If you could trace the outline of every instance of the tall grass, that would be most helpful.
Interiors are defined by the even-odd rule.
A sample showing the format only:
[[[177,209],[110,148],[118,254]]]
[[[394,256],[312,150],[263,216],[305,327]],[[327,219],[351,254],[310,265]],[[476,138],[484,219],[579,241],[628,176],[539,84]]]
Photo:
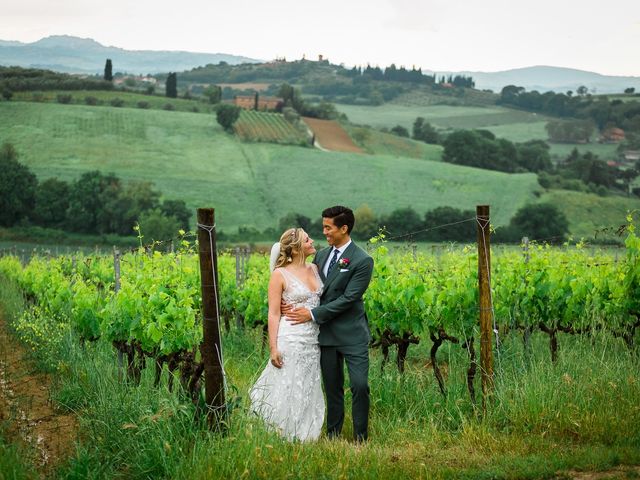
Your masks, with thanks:
[[[153,388],[153,368],[145,369],[139,387],[120,380],[115,354],[111,346],[103,342],[81,345],[71,331],[65,338],[65,348],[57,350],[58,378],[53,397],[54,401],[79,415],[81,434],[76,452],[57,472],[57,478],[174,478],[178,479],[217,478],[547,478],[567,469],[603,469],[623,463],[640,463],[640,361],[637,354],[604,332],[584,337],[561,336],[558,363],[551,365],[546,337],[534,334],[532,354],[527,361],[520,338],[514,333],[502,339],[500,351],[495,357],[496,388],[486,414],[470,401],[466,386],[467,354],[460,346],[445,344],[437,356],[446,373],[447,397],[440,395],[428,359],[429,341],[410,348],[405,375],[400,375],[392,361],[382,369],[382,358],[378,351],[371,352],[371,399],[370,441],[364,445],[351,442],[350,393],[346,392],[347,414],[342,439],[335,441],[323,437],[315,443],[288,443],[264,427],[261,421],[249,413],[246,393],[266,364],[266,352],[262,353],[260,333],[256,330],[230,332],[223,337],[228,385],[227,399],[232,407],[224,434],[209,432],[195,414],[195,409],[177,389],[170,393],[165,372],[160,388]],[[476,391],[480,391],[480,378],[476,379]]]

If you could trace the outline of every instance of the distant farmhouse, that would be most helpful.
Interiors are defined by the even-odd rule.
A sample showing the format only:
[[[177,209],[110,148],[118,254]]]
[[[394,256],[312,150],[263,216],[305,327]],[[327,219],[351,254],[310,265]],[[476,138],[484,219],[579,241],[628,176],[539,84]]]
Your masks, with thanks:
[[[604,130],[602,133],[600,141],[602,143],[618,143],[625,140],[625,132],[621,129],[616,127],[612,127]]]
[[[237,106],[246,110],[252,110],[267,111],[280,110],[284,103],[283,98],[273,97],[264,97],[257,95],[251,96],[235,96],[233,103]]]

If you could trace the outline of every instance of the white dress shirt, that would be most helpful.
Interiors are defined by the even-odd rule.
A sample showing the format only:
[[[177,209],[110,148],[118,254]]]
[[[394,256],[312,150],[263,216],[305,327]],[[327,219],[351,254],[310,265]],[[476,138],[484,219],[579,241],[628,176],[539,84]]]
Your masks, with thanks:
[[[323,267],[323,271],[325,278],[327,277],[328,273],[328,268],[331,261],[335,253],[335,249],[339,251],[336,261],[339,261],[344,252],[352,242],[350,239],[346,244],[343,245],[339,248],[333,248],[330,253],[328,258],[324,266]]]

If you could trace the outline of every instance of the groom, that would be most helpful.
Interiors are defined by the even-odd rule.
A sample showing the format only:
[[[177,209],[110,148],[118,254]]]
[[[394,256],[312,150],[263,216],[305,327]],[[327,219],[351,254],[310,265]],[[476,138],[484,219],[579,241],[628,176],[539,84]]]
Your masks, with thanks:
[[[354,436],[356,441],[366,441],[368,436],[369,395],[368,376],[369,359],[368,348],[370,333],[362,297],[371,281],[374,260],[351,240],[350,235],[355,223],[353,211],[347,207],[335,206],[322,211],[323,233],[330,247],[318,251],[313,262],[317,266],[324,285],[319,306],[310,310],[303,308],[296,309],[285,315],[295,324],[313,321],[319,325],[319,342],[321,350],[321,368],[327,401],[327,432],[329,437],[338,437],[341,431],[344,419],[344,361],[347,365],[352,395],[352,411]]]

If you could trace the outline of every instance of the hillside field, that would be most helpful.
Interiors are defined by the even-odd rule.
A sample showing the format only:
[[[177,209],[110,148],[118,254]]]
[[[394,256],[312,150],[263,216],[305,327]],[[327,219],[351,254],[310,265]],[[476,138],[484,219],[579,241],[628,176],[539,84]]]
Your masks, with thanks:
[[[625,217],[628,211],[640,209],[640,199],[617,196],[602,197],[595,195],[572,191],[558,190],[553,190],[541,195],[539,202],[553,203],[563,211],[569,221],[570,230],[576,241],[581,237],[593,238],[596,230],[608,227],[614,230],[625,223]],[[616,238],[615,236],[598,233],[598,238]]]
[[[468,129],[485,129],[491,131],[498,137],[507,139],[513,142],[524,142],[535,139],[540,139],[548,142],[548,136],[545,127],[550,118],[539,114],[496,106],[484,107],[436,105],[426,106],[389,103],[378,107],[368,106],[336,105],[339,111],[346,114],[349,120],[354,123],[379,128],[385,127],[390,128],[400,124],[410,131],[416,118],[420,116],[437,128],[443,130]],[[572,149],[576,148],[582,153],[590,151],[604,159],[615,159],[618,144],[602,144],[595,142],[588,144],[564,144],[550,143],[552,157],[558,160],[568,156]]]
[[[17,102],[1,102],[0,107],[0,142],[11,142],[17,148],[21,161],[28,165],[41,179],[56,176],[66,180],[74,179],[84,172],[96,169],[115,173],[124,179],[153,181],[167,198],[183,199],[190,208],[212,206],[216,208],[219,228],[228,231],[244,225],[258,228],[277,227],[278,219],[291,211],[297,211],[315,219],[326,206],[342,203],[356,208],[365,202],[378,214],[388,213],[396,208],[412,206],[421,214],[438,206],[447,205],[463,209],[473,209],[476,204],[487,203],[492,206],[492,219],[496,225],[507,223],[519,207],[534,200],[539,187],[534,174],[513,175],[416,159],[385,155],[368,155],[327,152],[301,147],[243,143],[224,132],[211,115],[155,110]]]
[[[429,106],[412,106],[389,103],[379,106],[358,106],[337,104],[337,108],[341,113],[345,113],[351,122],[358,124],[390,128],[396,125],[401,125],[410,130],[416,118],[420,116],[438,128],[443,129],[460,129],[483,128],[502,125],[529,123],[545,121],[545,117],[533,113],[495,106],[482,107],[437,105]]]

